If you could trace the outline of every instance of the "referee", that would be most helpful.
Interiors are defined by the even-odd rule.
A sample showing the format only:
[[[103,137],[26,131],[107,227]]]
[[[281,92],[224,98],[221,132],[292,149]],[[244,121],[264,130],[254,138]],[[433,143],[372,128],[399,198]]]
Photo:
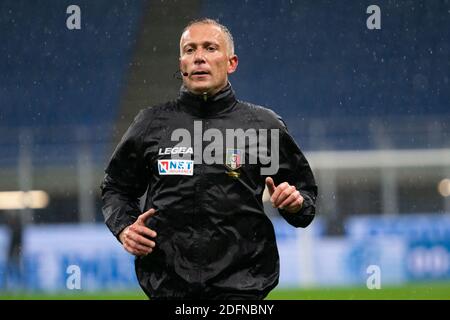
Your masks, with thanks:
[[[140,286],[150,299],[263,299],[279,282],[279,258],[273,225],[264,212],[262,198],[264,187],[268,188],[272,205],[288,223],[295,227],[307,227],[314,218],[317,189],[309,164],[279,116],[269,109],[238,100],[228,80],[228,75],[234,72],[238,65],[238,58],[235,54],[232,35],[226,27],[211,19],[200,19],[192,22],[183,30],[180,41],[180,69],[183,80],[179,95],[175,100],[141,110],[117,146],[105,170],[106,174],[101,186],[104,218],[107,226],[127,251],[135,256],[135,268]],[[144,210],[140,208],[139,199],[147,192]],[[235,138],[242,143],[229,145]]]

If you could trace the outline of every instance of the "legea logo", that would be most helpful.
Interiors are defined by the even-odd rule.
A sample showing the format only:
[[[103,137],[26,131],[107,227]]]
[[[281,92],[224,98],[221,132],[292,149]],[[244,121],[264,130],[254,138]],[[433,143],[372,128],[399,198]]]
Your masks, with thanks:
[[[188,160],[173,159],[169,160],[158,160],[158,170],[160,175],[193,175],[194,161],[192,160]]]

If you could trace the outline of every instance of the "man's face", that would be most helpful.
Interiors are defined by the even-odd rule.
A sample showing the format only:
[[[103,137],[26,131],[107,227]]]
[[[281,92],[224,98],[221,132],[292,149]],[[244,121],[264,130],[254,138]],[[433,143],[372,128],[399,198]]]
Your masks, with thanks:
[[[190,92],[197,94],[202,94],[206,92],[210,95],[213,95],[225,87],[228,81],[228,75],[235,71],[238,63],[237,55],[229,56],[227,38],[223,31],[217,26],[209,24],[194,24],[182,34],[180,42],[180,68],[181,72],[188,75],[183,75],[183,82]]]

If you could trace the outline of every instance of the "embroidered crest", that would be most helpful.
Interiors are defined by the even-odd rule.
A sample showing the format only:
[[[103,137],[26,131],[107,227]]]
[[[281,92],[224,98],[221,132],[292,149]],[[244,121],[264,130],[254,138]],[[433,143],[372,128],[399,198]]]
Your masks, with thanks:
[[[225,166],[230,169],[232,170],[236,170],[240,168],[242,164],[242,151],[239,149],[227,149],[226,152],[226,157]]]

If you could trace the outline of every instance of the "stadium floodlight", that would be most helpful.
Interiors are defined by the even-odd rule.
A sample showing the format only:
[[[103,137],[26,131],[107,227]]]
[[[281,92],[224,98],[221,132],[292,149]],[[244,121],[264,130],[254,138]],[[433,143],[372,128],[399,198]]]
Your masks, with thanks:
[[[26,191],[28,192],[20,191],[8,191],[0,192],[0,210],[17,210],[29,208],[34,209],[39,209],[47,207],[49,202],[49,196],[47,192],[39,190]]]

